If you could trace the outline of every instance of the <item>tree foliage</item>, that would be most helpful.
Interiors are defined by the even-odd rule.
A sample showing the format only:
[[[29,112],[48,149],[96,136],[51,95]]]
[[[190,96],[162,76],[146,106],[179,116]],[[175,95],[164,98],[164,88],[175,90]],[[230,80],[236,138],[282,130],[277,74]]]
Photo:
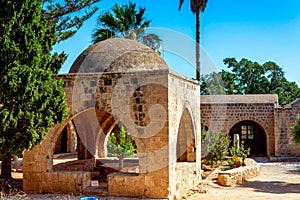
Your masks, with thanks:
[[[234,58],[224,58],[224,63],[230,71],[223,70],[218,73],[214,73],[202,76],[201,83],[202,86],[201,91],[202,94],[278,94],[279,100],[280,103],[285,102],[289,103],[296,99],[296,98],[300,97],[300,89],[295,82],[290,82],[285,78],[283,69],[273,62],[267,62],[262,65],[244,58],[238,61]]]
[[[43,0],[42,8],[42,17],[48,22],[50,26],[57,26],[58,41],[62,41],[67,39],[74,35],[78,31],[85,21],[91,17],[98,9],[94,4],[101,1],[99,0],[64,0],[60,1],[56,0]]]
[[[300,115],[298,115],[297,120],[295,124],[292,128],[292,132],[293,140],[295,143],[300,144]]]
[[[202,135],[201,142],[201,154],[205,159],[207,163],[213,167],[217,162],[217,161],[224,160],[224,159],[228,152],[228,148],[230,143],[230,137],[222,131],[218,132],[210,131],[203,131],[201,137]]]
[[[42,0],[29,0],[19,1],[16,0],[12,1],[0,1],[0,77],[0,87],[1,91],[0,96],[0,154],[2,158],[1,178],[11,178],[10,159],[12,155],[20,155],[24,150],[33,148],[33,146],[40,143],[49,130],[55,123],[63,121],[67,117],[68,113],[65,94],[62,85],[64,83],[53,78],[53,71],[50,67],[53,61],[53,57],[51,54],[52,47],[57,41],[55,26],[49,26],[49,23],[41,16]]]
[[[101,0],[42,0],[42,10],[41,15],[43,20],[47,22],[50,27],[55,28],[58,36],[56,43],[67,39],[71,37],[78,31],[85,21],[91,17],[99,8],[94,5]],[[66,61],[67,55],[63,52],[59,54],[58,53],[54,53],[52,60],[49,64],[49,69],[50,67],[54,74],[58,73],[62,65]]]
[[[115,157],[120,155],[124,155],[126,157],[133,157],[137,152],[137,148],[134,141],[132,136],[131,135],[127,135],[124,128],[122,127],[119,134],[111,133],[108,137],[107,150],[108,148],[108,156],[112,156]]]
[[[153,49],[159,52],[161,40],[156,34],[146,34],[144,29],[150,26],[151,21],[146,19],[144,16],[146,9],[142,7],[137,8],[136,4],[129,1],[129,4],[119,4],[115,3],[111,9],[100,14],[97,20],[97,26],[92,35],[92,42],[94,43],[105,40],[112,37],[119,37],[133,39],[143,43],[147,45]]]

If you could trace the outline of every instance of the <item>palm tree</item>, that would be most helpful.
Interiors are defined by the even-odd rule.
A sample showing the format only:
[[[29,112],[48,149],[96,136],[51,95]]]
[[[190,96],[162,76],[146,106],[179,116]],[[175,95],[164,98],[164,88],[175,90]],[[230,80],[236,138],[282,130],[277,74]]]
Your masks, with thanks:
[[[206,7],[207,3],[208,0],[190,0],[190,4],[191,10],[196,16],[196,80],[199,81],[200,81],[200,12],[204,12]],[[180,0],[179,10],[180,12],[184,0]]]
[[[153,49],[158,51],[159,49],[156,47],[160,47],[160,41],[161,41],[157,35],[154,38],[154,34],[145,35],[145,28],[149,27],[151,21],[145,19],[144,14],[147,9],[140,7],[136,11],[136,4],[129,1],[129,4],[119,4],[115,3],[112,9],[103,13],[98,17],[97,22],[98,22],[97,27],[94,31],[92,35],[92,42],[95,43],[113,37],[119,37],[133,39],[141,42],[149,46]]]

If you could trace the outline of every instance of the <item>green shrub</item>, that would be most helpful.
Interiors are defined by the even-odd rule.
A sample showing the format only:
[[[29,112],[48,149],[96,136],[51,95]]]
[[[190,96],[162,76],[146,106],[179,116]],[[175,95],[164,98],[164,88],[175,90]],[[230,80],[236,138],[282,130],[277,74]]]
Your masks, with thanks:
[[[295,143],[300,144],[300,115],[298,115],[296,123],[292,128],[292,132],[293,140]]]
[[[241,157],[243,158],[243,162],[250,154],[250,149],[249,147],[246,151],[243,144],[243,142],[238,149],[238,147],[236,143],[234,146],[233,146],[229,148],[230,155],[234,158],[237,157]]]
[[[224,160],[228,152],[229,142],[230,144],[230,138],[228,135],[221,131],[219,132],[211,132],[209,131],[203,135],[202,138],[202,146],[203,152],[206,151],[208,152],[205,158],[207,163],[208,164],[213,167],[219,160]]]
[[[118,139],[115,133],[111,133],[108,137],[107,148],[109,157],[116,157],[120,155],[124,155],[126,157],[134,157],[134,156],[137,152],[137,148],[132,136],[131,135],[127,135],[124,128],[122,126]]]
[[[232,158],[229,158],[227,161],[228,165],[232,168],[233,168],[237,167],[235,161],[235,160],[237,157],[241,157],[243,161],[244,163],[244,161],[250,154],[250,149],[249,147],[246,151],[243,144],[243,142],[239,148],[238,149],[237,142],[235,145],[229,148],[230,156],[231,154]]]

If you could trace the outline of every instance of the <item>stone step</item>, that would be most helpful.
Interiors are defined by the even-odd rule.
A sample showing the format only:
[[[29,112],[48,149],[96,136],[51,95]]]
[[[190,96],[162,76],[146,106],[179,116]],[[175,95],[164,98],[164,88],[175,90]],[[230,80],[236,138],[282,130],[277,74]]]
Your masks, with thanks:
[[[88,187],[84,189],[83,194],[83,195],[98,196],[108,196],[107,184],[106,183],[106,187],[102,187],[104,186],[99,184],[99,187]]]

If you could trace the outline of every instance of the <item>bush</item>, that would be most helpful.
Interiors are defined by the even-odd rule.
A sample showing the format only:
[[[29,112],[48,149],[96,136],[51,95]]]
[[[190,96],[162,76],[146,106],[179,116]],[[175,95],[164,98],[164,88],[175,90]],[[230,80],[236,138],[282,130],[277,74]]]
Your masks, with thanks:
[[[235,145],[229,148],[230,155],[233,157],[227,160],[228,163],[232,168],[237,167],[236,164],[236,159],[237,157],[241,157],[243,162],[244,162],[244,161],[250,154],[250,149],[249,147],[246,151],[242,142],[241,146],[238,148],[237,142]]]
[[[296,123],[292,128],[292,132],[293,140],[295,143],[300,144],[300,115],[298,115]]]
[[[249,147],[246,151],[243,144],[243,142],[239,148],[238,147],[236,143],[234,146],[233,146],[229,148],[230,155],[233,157],[241,157],[243,158],[243,162],[250,154],[250,149]]]
[[[108,156],[115,157],[120,156],[118,155],[123,155],[126,157],[134,157],[134,156],[137,152],[137,148],[132,136],[131,135],[127,135],[124,128],[122,126],[118,139],[115,133],[111,133],[108,137],[107,148],[108,152]]]
[[[230,144],[230,138],[228,135],[221,131],[219,132],[212,132],[208,131],[208,132],[202,135],[202,146],[203,152],[207,151],[208,152],[205,158],[206,158],[207,165],[208,164],[213,167],[219,160],[224,160],[228,152],[229,142]]]

